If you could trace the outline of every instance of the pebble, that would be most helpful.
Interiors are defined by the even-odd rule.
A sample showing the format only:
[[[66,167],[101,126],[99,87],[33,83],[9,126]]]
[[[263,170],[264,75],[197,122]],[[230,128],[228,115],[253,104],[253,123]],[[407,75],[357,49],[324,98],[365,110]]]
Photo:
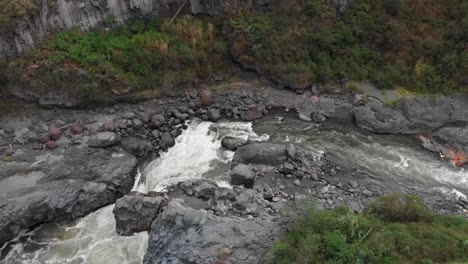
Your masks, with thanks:
[[[301,182],[297,179],[296,180],[295,179],[293,183],[295,184],[293,185],[300,186],[301,184]]]

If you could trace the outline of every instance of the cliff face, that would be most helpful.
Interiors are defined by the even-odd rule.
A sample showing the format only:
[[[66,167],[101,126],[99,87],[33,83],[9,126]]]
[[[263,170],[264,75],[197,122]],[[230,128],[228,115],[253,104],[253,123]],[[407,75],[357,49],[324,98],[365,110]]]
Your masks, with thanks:
[[[82,30],[88,30],[109,18],[113,17],[115,21],[121,23],[129,20],[147,15],[156,16],[171,16],[176,13],[179,8],[184,4],[183,13],[214,15],[222,13],[228,7],[236,4],[251,6],[257,5],[262,6],[268,5],[269,0],[152,0],[42,0],[38,13],[32,16],[25,16],[17,19],[4,28],[0,30],[0,58],[20,55],[34,48],[42,38],[49,34],[68,28],[79,26]]]

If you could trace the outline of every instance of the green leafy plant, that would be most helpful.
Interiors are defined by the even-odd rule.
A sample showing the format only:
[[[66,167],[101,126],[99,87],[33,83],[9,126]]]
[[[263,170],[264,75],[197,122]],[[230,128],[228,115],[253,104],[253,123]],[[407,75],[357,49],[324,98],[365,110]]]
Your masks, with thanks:
[[[393,194],[383,196],[374,201],[367,210],[361,213],[356,213],[346,207],[341,207],[331,210],[318,211],[313,209],[289,228],[287,233],[278,241],[273,244],[272,249],[275,258],[274,263],[406,263],[465,263],[468,259],[468,221],[461,216],[439,215],[432,213],[417,196],[409,195]]]

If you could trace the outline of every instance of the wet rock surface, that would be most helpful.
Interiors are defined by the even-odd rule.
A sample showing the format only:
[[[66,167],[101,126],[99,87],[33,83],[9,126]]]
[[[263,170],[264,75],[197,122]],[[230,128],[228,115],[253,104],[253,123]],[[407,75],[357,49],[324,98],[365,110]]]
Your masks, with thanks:
[[[113,212],[116,222],[116,230],[119,235],[128,236],[138,232],[149,231],[151,224],[167,201],[165,197],[157,195],[146,195],[136,192],[132,192],[116,201]]]

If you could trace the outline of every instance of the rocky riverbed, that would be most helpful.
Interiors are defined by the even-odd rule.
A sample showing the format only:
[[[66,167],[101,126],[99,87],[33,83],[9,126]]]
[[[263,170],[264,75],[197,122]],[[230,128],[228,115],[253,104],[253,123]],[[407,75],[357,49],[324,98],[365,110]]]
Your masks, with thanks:
[[[287,126],[273,123],[272,118],[282,119],[289,114],[280,109],[298,113],[292,118],[306,127],[297,129],[318,131],[332,123],[344,130],[357,130],[353,124],[375,133],[398,134],[424,134],[422,144],[430,150],[444,154],[457,166],[463,166],[466,161],[468,109],[468,101],[463,95],[437,98],[407,98],[393,105],[387,105],[375,98],[337,88],[333,93],[322,93],[316,88],[300,93],[275,88],[266,82],[238,80],[217,85],[216,89],[186,89],[171,97],[163,97],[135,104],[124,103],[109,107],[90,110],[38,109],[27,104],[22,112],[2,115],[0,125],[0,209],[0,243],[5,243],[25,230],[43,223],[76,219],[118,200],[115,207],[118,234],[128,235],[145,230],[150,231],[149,244],[144,263],[212,263],[216,261],[231,263],[258,263],[268,258],[267,248],[294,216],[290,211],[299,213],[308,200],[315,199],[318,207],[330,208],[345,204],[358,211],[363,209],[371,199],[383,193],[394,192],[414,192],[420,194],[431,208],[442,213],[466,213],[467,207],[465,183],[461,169],[453,168],[461,187],[460,193],[449,194],[455,184],[446,184],[447,196],[430,188],[447,182],[440,181],[413,179],[414,186],[424,183],[426,188],[411,188],[411,179],[388,180],[374,170],[365,170],[357,162],[331,149],[317,149],[304,142],[287,142],[277,139],[274,134]],[[214,179],[180,180],[176,178],[157,192],[135,188],[147,174],[136,171],[147,167],[147,162],[174,146],[194,118],[212,122],[227,120],[250,122],[261,119],[258,129],[270,135],[270,143],[247,137],[231,136],[218,139],[221,148],[235,154],[226,160],[230,165],[219,172],[221,178],[231,183],[234,187],[222,186]],[[1,259],[6,257],[14,246],[7,243],[2,247]],[[422,154],[438,163],[442,162],[436,155]],[[420,148],[414,137],[410,142],[410,148]],[[222,134],[223,127],[217,127],[211,133]],[[371,133],[359,131],[364,135],[361,142]],[[261,122],[270,122],[274,125],[262,126]],[[450,172],[444,169],[434,173]],[[385,166],[375,162],[376,167]],[[452,177],[448,174],[439,177]]]

